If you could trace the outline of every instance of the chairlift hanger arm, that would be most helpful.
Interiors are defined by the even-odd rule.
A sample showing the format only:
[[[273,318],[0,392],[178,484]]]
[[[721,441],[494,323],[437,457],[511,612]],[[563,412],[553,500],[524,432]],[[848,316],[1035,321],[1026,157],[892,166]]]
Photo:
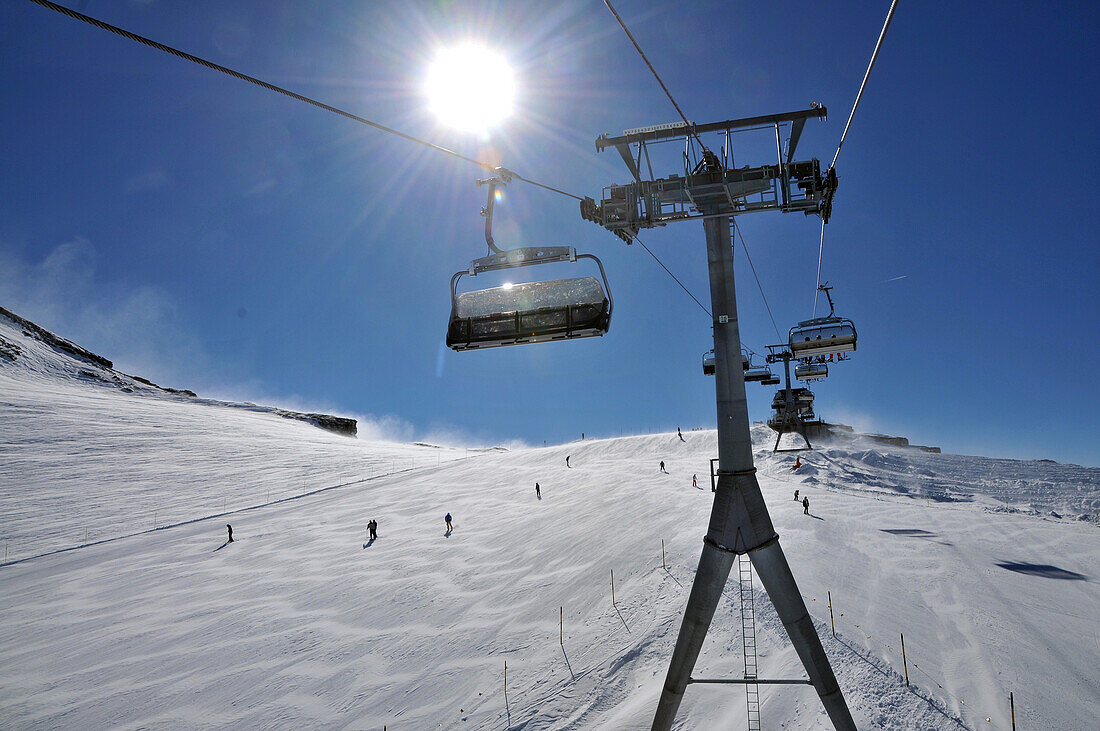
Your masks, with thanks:
[[[830,318],[834,317],[835,306],[831,297],[831,291],[832,287],[829,286],[827,281],[824,285],[819,285],[818,290],[825,292],[830,306],[830,312],[829,316]]]
[[[511,171],[501,166],[494,169],[498,176],[486,179],[477,179],[477,186],[488,185],[488,195],[486,207],[482,209],[481,213],[485,218],[485,238],[490,252],[503,253],[495,244],[492,234],[492,224],[495,205],[495,198],[496,188],[511,182],[514,175]]]
[[[755,126],[776,124],[784,122],[794,122],[811,118],[827,119],[827,108],[821,104],[810,109],[784,113],[758,116],[699,125],[682,124],[665,129],[654,130],[615,137],[603,136],[596,139],[596,148],[599,152],[608,147],[698,135],[709,132],[732,130]]]

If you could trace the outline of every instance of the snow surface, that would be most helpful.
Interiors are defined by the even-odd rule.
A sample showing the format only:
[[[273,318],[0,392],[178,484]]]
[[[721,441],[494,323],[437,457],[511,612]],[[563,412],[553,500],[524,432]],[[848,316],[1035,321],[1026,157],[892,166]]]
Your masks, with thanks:
[[[649,728],[710,513],[709,462],[717,447],[714,431],[636,436],[540,448],[479,452],[356,440],[273,415],[179,396],[123,390],[79,375],[61,353],[19,339],[0,322],[0,335],[21,346],[19,359],[0,358],[0,538],[10,553],[0,573],[0,727],[17,729],[163,727],[469,729]],[[805,466],[792,474],[792,455],[772,455],[770,431],[754,427],[759,478],[781,540],[860,729],[1009,729],[1008,692],[1013,691],[1020,729],[1091,729],[1100,715],[1100,529],[1085,516],[1100,501],[1100,469],[930,453],[860,441],[835,441],[801,456]],[[743,673],[737,583],[729,584],[694,676],[736,677]],[[737,686],[691,686],[677,718],[680,729],[742,728],[746,694]],[[811,687],[763,686],[764,728],[825,729],[830,726]],[[768,601],[756,594],[761,677],[802,677],[803,671]],[[898,642],[904,631],[911,687],[905,686]],[[379,540],[368,544],[363,526],[372,517],[379,521]],[[832,593],[838,637],[828,631],[827,590]],[[811,517],[792,500],[795,487],[810,497]],[[446,536],[442,515],[454,515],[454,532]],[[225,546],[225,523],[233,524],[236,541]]]

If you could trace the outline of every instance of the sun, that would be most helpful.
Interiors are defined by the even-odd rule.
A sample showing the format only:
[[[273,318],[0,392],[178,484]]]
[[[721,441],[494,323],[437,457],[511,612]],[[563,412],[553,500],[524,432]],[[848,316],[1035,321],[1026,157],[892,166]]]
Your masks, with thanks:
[[[515,75],[503,55],[485,46],[469,43],[440,49],[430,65],[425,86],[425,93],[432,112],[441,122],[462,132],[483,133],[501,124],[512,114],[516,90]]]

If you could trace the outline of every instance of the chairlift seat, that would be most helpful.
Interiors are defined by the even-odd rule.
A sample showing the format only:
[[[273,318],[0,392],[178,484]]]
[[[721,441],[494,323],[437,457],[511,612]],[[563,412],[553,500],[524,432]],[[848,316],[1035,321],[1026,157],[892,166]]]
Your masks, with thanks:
[[[799,358],[855,351],[857,342],[857,333],[852,320],[836,317],[827,317],[803,321],[789,330],[789,347],[794,357]]]
[[[791,397],[794,404],[801,408],[808,404],[812,407],[814,399],[814,393],[808,389],[803,387],[791,388]],[[772,404],[774,408],[785,408],[786,400],[786,389],[780,389],[774,394]]]
[[[757,368],[750,368],[744,372],[744,380],[747,382],[766,382],[774,377],[770,369],[766,367],[759,367]],[[775,383],[779,383],[777,379]]]
[[[823,379],[828,376],[828,365],[824,363],[803,363],[796,366],[795,373],[795,379],[803,381],[811,381]]]
[[[704,354],[702,360],[702,370],[704,375],[715,375],[716,370],[715,359],[715,351],[711,350]]]
[[[760,381],[761,385],[766,386],[777,385],[781,382],[779,378],[774,375]]]
[[[451,282],[452,307],[446,340],[448,347],[458,351],[604,335],[609,329],[613,303],[606,275],[599,259],[592,254],[578,254],[572,246],[538,246],[496,251],[470,263],[468,270],[457,272]],[[582,258],[593,259],[599,268],[603,283],[591,276],[502,286],[458,294],[458,281],[465,273],[473,277],[480,273],[548,263],[575,263]]]
[[[610,301],[599,281],[593,276],[518,284],[473,291],[454,295],[452,312],[446,340],[447,346],[457,351],[548,341],[600,336],[608,331],[610,323]]]

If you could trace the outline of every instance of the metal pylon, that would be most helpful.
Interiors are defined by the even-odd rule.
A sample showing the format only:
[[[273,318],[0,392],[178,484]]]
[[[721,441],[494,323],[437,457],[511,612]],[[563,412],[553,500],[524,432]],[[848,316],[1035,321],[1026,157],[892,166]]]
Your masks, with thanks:
[[[743,643],[745,680],[756,680],[758,673],[752,576],[752,564],[747,554],[740,554],[738,558],[740,603]],[[759,688],[755,682],[746,683],[747,717],[747,731],[761,731]]]
[[[696,572],[652,726],[653,731],[670,731],[688,684],[711,682],[691,675],[737,556],[747,554],[789,637],[824,708],[837,731],[856,731],[856,726],[781,547],[756,477],[741,357],[733,269],[733,255],[729,218],[721,212],[705,219],[716,359],[715,378],[719,457],[718,476],[710,520]]]

